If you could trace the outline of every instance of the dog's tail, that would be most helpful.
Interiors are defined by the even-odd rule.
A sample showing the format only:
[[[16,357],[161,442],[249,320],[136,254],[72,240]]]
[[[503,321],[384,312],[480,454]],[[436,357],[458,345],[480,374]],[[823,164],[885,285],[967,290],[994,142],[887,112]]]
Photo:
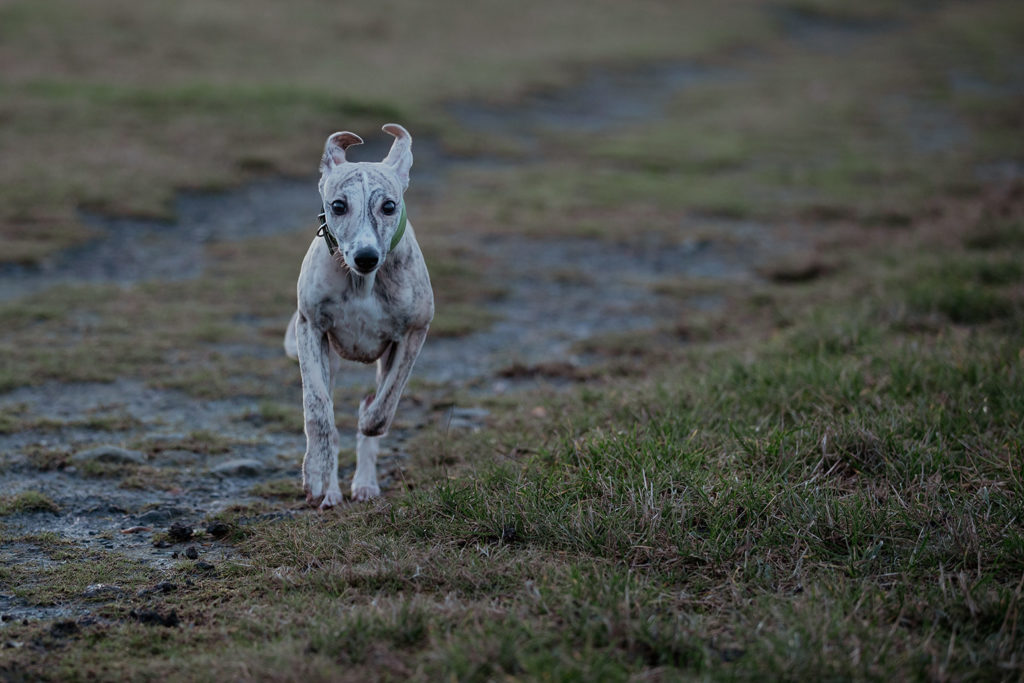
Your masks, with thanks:
[[[297,310],[293,315],[287,327],[284,337],[283,343],[285,352],[288,357],[294,360],[298,360],[296,333],[296,327],[299,314]]]

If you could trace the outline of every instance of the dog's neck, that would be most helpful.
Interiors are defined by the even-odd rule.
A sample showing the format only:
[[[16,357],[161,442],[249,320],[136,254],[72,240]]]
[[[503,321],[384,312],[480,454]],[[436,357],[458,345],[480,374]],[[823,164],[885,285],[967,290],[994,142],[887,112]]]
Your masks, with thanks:
[[[362,298],[369,297],[373,291],[376,280],[377,270],[367,275],[358,274],[349,269],[348,274],[348,280],[352,291],[355,297]]]

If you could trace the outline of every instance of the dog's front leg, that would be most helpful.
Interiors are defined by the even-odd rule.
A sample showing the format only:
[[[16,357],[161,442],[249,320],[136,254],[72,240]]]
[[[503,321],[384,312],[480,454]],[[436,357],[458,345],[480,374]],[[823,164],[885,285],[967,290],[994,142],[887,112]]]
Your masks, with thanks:
[[[380,492],[377,480],[376,463],[381,436],[387,432],[393,420],[398,403],[426,337],[427,328],[418,328],[409,331],[401,341],[394,344],[378,362],[376,395],[367,396],[360,404],[357,443],[357,466],[352,485],[352,495],[355,500],[366,500],[378,496]]]
[[[337,458],[339,439],[335,425],[331,383],[330,349],[325,333],[317,328],[304,316],[300,314],[296,326],[296,338],[303,392],[304,426],[307,442],[306,451],[303,462],[303,485],[309,502],[323,509],[337,505],[342,501],[337,472]]]

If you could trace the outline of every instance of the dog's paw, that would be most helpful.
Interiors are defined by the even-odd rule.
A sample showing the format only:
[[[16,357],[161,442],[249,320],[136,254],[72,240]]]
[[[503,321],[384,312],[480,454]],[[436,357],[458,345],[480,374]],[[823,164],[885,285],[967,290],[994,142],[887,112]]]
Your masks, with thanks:
[[[343,498],[342,494],[339,488],[332,488],[334,489],[329,489],[323,497],[318,509],[322,511],[338,505],[342,502]]]
[[[359,432],[365,436],[372,437],[377,437],[385,435],[388,426],[386,417],[375,415],[372,412],[368,411],[362,414],[359,419],[358,426]]]
[[[318,473],[309,472],[303,471],[303,486],[306,496],[306,502],[312,506],[317,506],[321,504],[329,490],[329,477]]]
[[[353,486],[352,491],[353,500],[357,502],[364,502],[380,496],[380,489],[378,485],[374,484],[373,485]]]

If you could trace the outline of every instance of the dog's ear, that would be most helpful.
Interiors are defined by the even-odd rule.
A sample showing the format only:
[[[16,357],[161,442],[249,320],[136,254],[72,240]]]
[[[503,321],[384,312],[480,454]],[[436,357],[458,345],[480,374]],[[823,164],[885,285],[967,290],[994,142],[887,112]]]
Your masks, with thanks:
[[[408,131],[400,124],[388,123],[382,128],[385,132],[395,137],[392,147],[383,162],[393,168],[403,185],[403,189],[407,189],[409,182],[409,172],[413,162],[413,158],[411,150],[412,139]]]
[[[322,173],[335,166],[346,162],[345,150],[349,147],[355,145],[362,144],[363,140],[357,135],[347,131],[342,132],[337,132],[328,137],[321,162],[320,167],[320,172]]]

